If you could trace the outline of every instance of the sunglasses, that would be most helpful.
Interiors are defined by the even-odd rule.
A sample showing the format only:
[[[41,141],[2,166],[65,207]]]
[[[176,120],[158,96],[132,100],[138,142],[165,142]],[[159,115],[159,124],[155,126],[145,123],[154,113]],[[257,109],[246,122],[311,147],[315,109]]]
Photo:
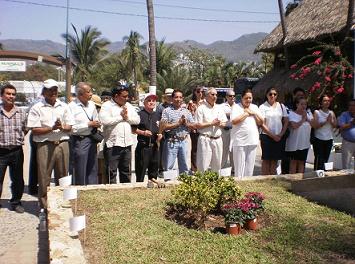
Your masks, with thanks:
[[[210,93],[211,96],[217,96],[217,94],[215,93]]]
[[[196,90],[198,91],[194,91],[197,93],[202,93],[202,90]]]
[[[228,97],[235,97],[235,95],[228,95]]]
[[[277,96],[277,93],[270,93],[267,95],[272,96]]]

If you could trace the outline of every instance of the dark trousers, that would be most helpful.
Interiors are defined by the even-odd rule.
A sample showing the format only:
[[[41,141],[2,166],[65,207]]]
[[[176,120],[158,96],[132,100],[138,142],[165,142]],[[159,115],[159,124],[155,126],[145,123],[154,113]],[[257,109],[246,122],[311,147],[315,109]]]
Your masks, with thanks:
[[[150,146],[146,144],[138,142],[135,152],[135,165],[136,181],[138,182],[142,182],[144,181],[144,177],[147,170],[148,168],[148,179],[157,178],[159,166],[159,152],[160,152],[157,146],[157,144],[152,144],[154,145]]]
[[[111,184],[117,183],[117,168],[119,171],[119,175],[120,183],[127,183],[131,181],[130,165],[131,161],[131,146],[125,147],[121,147],[115,146],[110,148],[106,148],[104,152],[105,154],[105,159],[108,169],[108,182]]]
[[[314,170],[324,170],[324,163],[328,162],[328,161],[333,144],[333,140],[321,140],[315,137],[313,142],[314,160]]]
[[[0,148],[0,196],[1,198],[3,183],[7,167],[9,167],[9,173],[11,181],[11,187],[12,197],[9,202],[14,205],[19,204],[21,200],[24,190],[23,167],[24,156],[22,146],[20,146],[11,150]]]
[[[72,154],[71,158],[73,158],[72,165],[73,163],[74,185],[79,185],[98,184],[98,172],[97,149],[97,143],[90,138],[86,137],[81,138],[77,136],[72,136]]]
[[[196,159],[197,155],[197,146],[199,135],[200,134],[196,132],[192,132],[190,133],[191,145],[191,170],[193,171],[197,171]]]
[[[38,188],[37,163],[37,148],[36,144],[33,140],[33,134],[31,133],[29,137],[30,149],[31,147],[30,154],[29,174],[28,190],[30,194],[34,194],[38,193]]]

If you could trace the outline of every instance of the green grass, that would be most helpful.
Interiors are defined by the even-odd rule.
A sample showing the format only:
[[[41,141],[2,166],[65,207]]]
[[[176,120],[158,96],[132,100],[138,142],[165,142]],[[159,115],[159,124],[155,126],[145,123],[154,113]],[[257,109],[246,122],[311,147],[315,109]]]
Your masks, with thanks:
[[[287,191],[288,183],[273,180],[258,182],[240,182],[243,191],[262,191],[266,196],[266,226],[255,232],[250,232],[234,237],[218,233],[188,229],[164,218],[166,201],[171,198],[171,189],[157,190],[140,189],[107,191],[99,190],[80,192],[79,207],[79,212],[85,212],[88,218],[88,222],[85,234],[85,241],[84,250],[89,262],[97,264],[106,263],[199,263],[207,264],[212,263],[342,263],[355,262],[355,219],[348,215],[310,202]],[[80,235],[83,243],[83,234]]]

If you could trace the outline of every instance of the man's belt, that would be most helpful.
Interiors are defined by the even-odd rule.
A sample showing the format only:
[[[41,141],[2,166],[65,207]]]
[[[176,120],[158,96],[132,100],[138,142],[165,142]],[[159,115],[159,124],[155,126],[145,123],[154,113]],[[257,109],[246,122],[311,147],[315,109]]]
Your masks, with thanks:
[[[211,139],[214,139],[215,140],[220,138],[221,136],[216,137],[208,135],[209,134],[199,134],[202,136],[207,137]]]
[[[65,140],[51,141],[47,141],[45,142],[51,143],[55,145],[58,145],[63,142],[67,142],[68,141],[66,138]]]
[[[167,138],[168,141],[184,141],[187,137],[187,135],[186,135],[182,137],[180,137],[176,135],[169,135]]]
[[[91,135],[72,135],[73,137],[79,140],[85,139],[86,138],[90,136]]]
[[[22,148],[22,146],[3,146],[5,147],[0,147],[0,150],[3,151],[13,151],[18,150]]]

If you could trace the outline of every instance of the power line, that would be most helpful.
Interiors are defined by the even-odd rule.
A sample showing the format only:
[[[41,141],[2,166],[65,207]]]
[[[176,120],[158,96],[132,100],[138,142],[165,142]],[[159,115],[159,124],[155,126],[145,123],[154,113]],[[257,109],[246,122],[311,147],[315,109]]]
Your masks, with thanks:
[[[209,19],[187,18],[181,17],[177,17],[159,16],[155,16],[156,19],[174,20],[187,21],[213,22],[228,23],[257,23],[261,24],[266,23],[277,23],[280,21],[270,21],[264,20],[266,21],[248,20],[231,20]],[[68,9],[73,10],[87,12],[100,13],[116,15],[125,16],[144,17],[148,17],[147,15],[131,13],[114,12],[112,11],[98,10],[86,8],[70,7]],[[66,6],[56,5],[47,4],[27,1],[11,0],[0,0],[1,1],[3,1],[15,3],[33,5],[38,6],[58,8],[64,9],[68,8]]]
[[[176,8],[187,9],[198,10],[207,11],[220,12],[239,13],[258,14],[278,15],[280,13],[274,12],[255,11],[241,10],[237,10],[219,9],[205,8],[189,6],[176,5],[162,4],[154,3],[154,6],[158,6]],[[146,3],[144,2],[135,1],[123,0],[107,0],[109,1],[118,2],[135,4],[146,5]]]

